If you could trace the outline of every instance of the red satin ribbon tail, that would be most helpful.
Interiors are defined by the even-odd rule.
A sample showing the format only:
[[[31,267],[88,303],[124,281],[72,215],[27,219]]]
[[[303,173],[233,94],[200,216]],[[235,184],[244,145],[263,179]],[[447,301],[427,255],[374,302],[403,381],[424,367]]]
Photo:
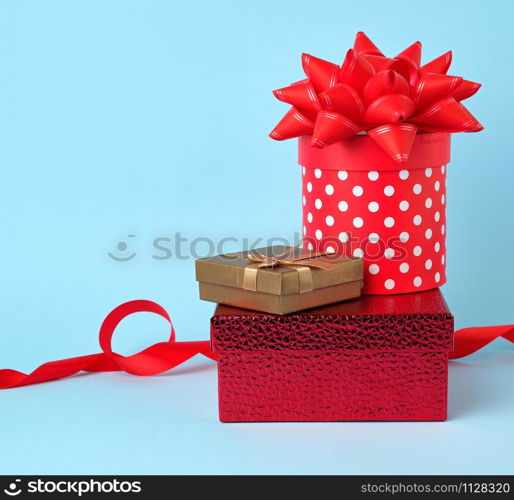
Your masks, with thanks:
[[[4,389],[46,382],[68,377],[76,374],[81,371],[113,371],[117,369],[103,353],[89,355],[48,362],[40,366],[30,373],[26,374],[18,371],[8,369],[0,370],[0,389]]]
[[[197,355],[201,354],[211,359],[216,360],[216,356],[210,351],[210,345],[209,341],[199,341],[195,342],[175,342],[171,343],[165,342],[153,345],[143,351],[129,357],[125,357],[115,354],[115,358],[120,370],[124,371],[133,375],[146,376],[156,375],[170,370]]]
[[[514,343],[514,325],[505,325],[501,326],[475,327],[466,328],[456,331],[454,335],[454,347],[448,359],[458,359],[470,355],[484,347],[496,339],[501,337],[509,341]]]
[[[101,326],[99,336],[99,341],[103,352],[101,353],[49,362],[42,365],[29,374],[7,369],[0,371],[0,389],[4,389],[56,380],[74,375],[81,371],[94,372],[123,371],[136,375],[153,375],[167,371],[195,356],[201,354],[213,360],[217,359],[216,355],[210,351],[210,341],[176,342],[174,331],[169,315],[163,308],[154,302],[143,300],[137,300],[122,304],[108,314]],[[153,345],[142,351],[131,356],[122,356],[112,351],[111,344],[112,336],[117,325],[126,317],[137,312],[149,312],[160,315],[170,323],[170,336],[168,341]]]

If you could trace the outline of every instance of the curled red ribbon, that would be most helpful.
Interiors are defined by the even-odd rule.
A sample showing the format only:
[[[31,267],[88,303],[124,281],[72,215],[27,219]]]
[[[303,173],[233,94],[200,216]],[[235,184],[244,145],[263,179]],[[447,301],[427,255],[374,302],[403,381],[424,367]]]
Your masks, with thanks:
[[[358,32],[352,49],[348,51],[341,66],[332,63],[307,54],[302,54],[302,65],[307,78],[284,88],[273,91],[275,96],[292,107],[270,134],[271,139],[283,140],[312,134],[311,146],[318,148],[324,148],[364,131],[398,163],[407,162],[417,132],[476,132],[482,130],[482,124],[459,102],[470,97],[478,91],[480,84],[446,74],[451,63],[452,53],[448,52],[421,67],[421,42],[416,42],[393,58],[386,57],[363,32]]]
[[[99,333],[99,343],[103,352],[95,354],[55,361],[43,364],[29,374],[7,369],[0,370],[0,389],[4,389],[50,381],[71,376],[81,371],[92,372],[103,372],[122,371],[135,375],[145,376],[154,375],[170,370],[198,354],[201,354],[215,361],[217,356],[210,351],[210,341],[176,342],[174,329],[170,317],[164,308],[154,302],[145,300],[136,300],[122,304],[109,313],[101,325]],[[111,343],[112,336],[118,324],[126,317],[137,312],[148,312],[157,314],[169,322],[171,329],[170,336],[168,341],[155,344],[132,356],[123,356],[112,351]]]
[[[123,371],[130,374],[142,376],[154,375],[168,371],[200,353],[213,360],[218,359],[211,350],[209,341],[176,342],[172,322],[166,310],[154,302],[145,300],[135,300],[120,305],[107,315],[100,328],[99,341],[102,352],[100,353],[45,363],[29,374],[8,369],[0,370],[0,389],[12,388],[60,379],[74,375],[81,371],[92,372],[104,372]],[[118,324],[126,317],[137,312],[148,312],[158,314],[170,323],[171,331],[168,341],[155,344],[140,352],[130,356],[122,356],[112,351],[111,342],[112,336]],[[474,353],[497,338],[502,337],[514,343],[514,325],[463,328],[455,333],[454,348],[449,357],[451,359],[458,359]]]

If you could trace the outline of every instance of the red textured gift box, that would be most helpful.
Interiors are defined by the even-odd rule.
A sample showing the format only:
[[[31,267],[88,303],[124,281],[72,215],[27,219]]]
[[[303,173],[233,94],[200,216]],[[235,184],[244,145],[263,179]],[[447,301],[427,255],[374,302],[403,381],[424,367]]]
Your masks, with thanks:
[[[384,296],[366,296],[344,303],[283,316],[267,314],[219,305],[211,321],[211,341],[213,350],[218,354],[219,398],[219,415],[222,422],[302,421],[442,421],[447,417],[447,389],[448,355],[451,347],[453,331],[453,318],[439,289],[419,293]]]

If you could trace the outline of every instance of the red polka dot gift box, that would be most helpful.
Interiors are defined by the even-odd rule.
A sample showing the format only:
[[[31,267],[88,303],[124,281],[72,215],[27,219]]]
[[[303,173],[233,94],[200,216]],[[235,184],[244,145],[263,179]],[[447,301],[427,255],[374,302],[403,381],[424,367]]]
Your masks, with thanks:
[[[450,134],[430,133],[417,136],[413,154],[401,167],[393,161],[366,135],[357,136],[324,149],[312,148],[308,138],[300,138],[299,160],[302,166],[303,202],[303,228],[304,240],[310,248],[319,248],[365,259],[363,294],[409,293],[438,287],[446,281],[445,261],[446,207],[446,166],[449,160]]]
[[[438,287],[446,282],[446,169],[450,159],[450,133],[480,131],[483,127],[460,102],[476,93],[480,85],[457,76],[447,75],[453,55],[449,52],[421,66],[421,45],[418,41],[393,58],[387,57],[360,31],[341,66],[306,54],[301,57],[307,78],[274,92],[278,99],[293,106],[269,135],[277,140],[299,137],[299,163],[302,168],[303,233],[305,246],[310,249],[341,253],[364,258],[364,294],[391,294],[417,292]]]

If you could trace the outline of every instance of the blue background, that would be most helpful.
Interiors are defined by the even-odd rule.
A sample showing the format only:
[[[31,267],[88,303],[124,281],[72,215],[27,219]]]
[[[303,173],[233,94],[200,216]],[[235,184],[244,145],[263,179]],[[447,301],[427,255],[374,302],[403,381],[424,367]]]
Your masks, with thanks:
[[[0,366],[29,371],[43,361],[97,352],[97,328],[107,312],[121,302],[138,297],[158,301],[171,312],[179,339],[206,339],[213,305],[198,301],[193,260],[153,260],[152,239],[180,232],[186,238],[290,236],[300,227],[300,178],[294,142],[276,143],[266,135],[287,108],[272,97],[271,90],[301,78],[300,52],[304,51],[340,63],[357,30],[364,29],[386,54],[394,55],[417,39],[424,42],[424,62],[452,48],[455,56],[451,72],[483,83],[483,88],[467,105],[486,127],[483,133],[455,135],[448,181],[448,284],[443,289],[459,327],[513,322],[514,276],[512,101],[512,3],[507,1],[398,2],[286,1],[282,2],[74,1],[1,1],[0,6],[0,232],[1,306]],[[513,349],[501,339],[482,352],[450,366],[450,420],[444,423],[219,424],[218,420],[215,364],[198,358],[171,372],[154,378],[139,378],[117,373],[90,375],[0,393],[0,472],[7,474],[79,473],[344,473],[513,473],[514,443]],[[167,337],[166,322],[145,314],[124,321],[113,343],[119,352],[128,354]],[[106,255],[124,240],[138,256],[123,264]]]

